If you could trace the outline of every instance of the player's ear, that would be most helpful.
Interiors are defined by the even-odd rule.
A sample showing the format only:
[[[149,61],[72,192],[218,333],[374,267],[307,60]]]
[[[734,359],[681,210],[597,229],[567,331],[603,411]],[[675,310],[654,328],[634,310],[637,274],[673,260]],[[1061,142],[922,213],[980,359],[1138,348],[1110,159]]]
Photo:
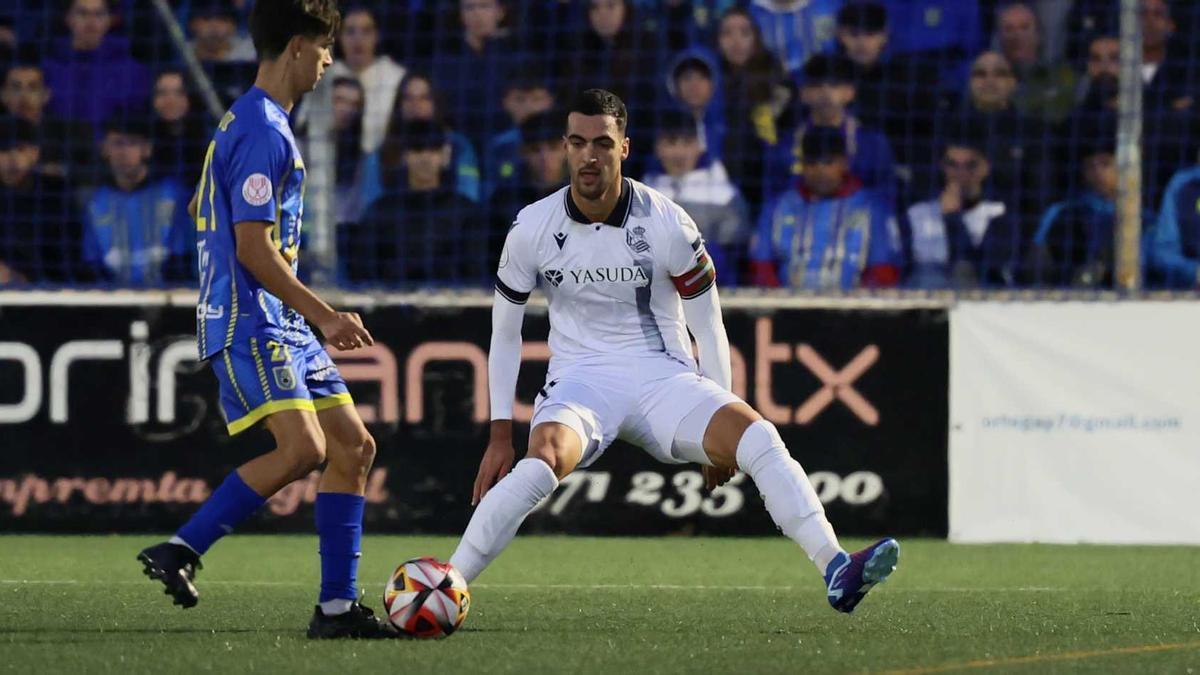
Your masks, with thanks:
[[[625,136],[622,142],[622,147],[621,160],[627,160],[630,154],[631,146],[630,140],[628,136]]]
[[[283,56],[289,60],[294,60],[298,58],[302,52],[307,38],[301,35],[294,35],[289,41]]]

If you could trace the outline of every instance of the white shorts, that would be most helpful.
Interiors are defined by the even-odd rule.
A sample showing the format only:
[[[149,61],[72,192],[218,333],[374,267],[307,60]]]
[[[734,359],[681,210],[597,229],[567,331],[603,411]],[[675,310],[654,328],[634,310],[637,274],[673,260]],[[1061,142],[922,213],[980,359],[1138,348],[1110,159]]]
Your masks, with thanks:
[[[712,416],[722,407],[742,400],[697,372],[693,365],[666,355],[649,355],[572,364],[552,371],[536,399],[531,429],[542,423],[557,422],[571,428],[579,435],[583,449],[579,467],[584,468],[594,463],[614,440],[620,439],[642,448],[653,457],[664,463],[710,463],[702,447],[703,435]]]

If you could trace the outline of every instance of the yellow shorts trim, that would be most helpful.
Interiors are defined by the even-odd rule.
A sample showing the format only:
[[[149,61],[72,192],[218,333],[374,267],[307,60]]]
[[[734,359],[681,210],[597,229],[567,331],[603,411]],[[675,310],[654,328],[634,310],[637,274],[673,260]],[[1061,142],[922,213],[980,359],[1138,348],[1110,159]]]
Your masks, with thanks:
[[[345,405],[353,405],[353,399],[349,393],[342,393],[317,399],[312,402],[316,411],[320,411]]]
[[[255,408],[244,416],[228,423],[227,428],[231,436],[236,435],[249,428],[264,418],[275,413],[287,410],[306,410],[314,413],[316,409],[314,401],[304,398],[270,401]]]

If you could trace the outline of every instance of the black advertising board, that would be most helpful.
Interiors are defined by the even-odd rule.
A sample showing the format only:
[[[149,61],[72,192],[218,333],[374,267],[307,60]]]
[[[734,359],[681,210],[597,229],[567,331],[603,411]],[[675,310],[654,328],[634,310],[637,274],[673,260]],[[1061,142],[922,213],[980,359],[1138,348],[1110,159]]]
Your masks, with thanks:
[[[165,306],[7,306],[0,311],[0,531],[128,532],[172,530],[237,465],[272,446],[261,427],[230,439],[216,406],[216,382],[207,365],[196,362],[191,309]],[[835,526],[843,534],[946,534],[948,332],[945,310],[726,309],[725,319],[734,353],[734,389],[777,426],[790,449],[809,474]],[[380,450],[367,489],[369,531],[460,533],[470,515],[470,488],[487,435],[486,356],[491,311],[486,308],[387,306],[363,314],[379,344],[369,350],[335,356]],[[712,495],[703,490],[698,467],[660,465],[636,448],[618,442],[593,466],[574,475],[526,521],[524,532],[651,535],[675,533],[770,534],[775,530],[751,482],[744,475]],[[315,477],[286,487],[245,530],[311,532],[311,505],[316,489]],[[525,352],[516,417],[528,421],[530,403],[546,372],[546,315],[531,312],[525,325]]]

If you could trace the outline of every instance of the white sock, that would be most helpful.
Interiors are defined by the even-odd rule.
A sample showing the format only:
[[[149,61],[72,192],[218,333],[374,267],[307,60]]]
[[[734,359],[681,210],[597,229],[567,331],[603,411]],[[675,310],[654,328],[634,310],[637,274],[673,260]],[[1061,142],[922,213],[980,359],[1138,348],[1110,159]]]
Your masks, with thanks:
[[[460,571],[468,582],[472,582],[510,542],[525,518],[541,500],[552,494],[559,484],[554,473],[546,463],[538,459],[526,458],[517,463],[511,472],[497,483],[482,499],[471,519],[456,550],[450,560],[451,564]]]
[[[168,541],[168,543],[183,546],[195,553],[195,549],[189,544],[184,540],[177,535],[173,535]]]
[[[333,599],[319,603],[320,608],[325,616],[333,616],[342,614],[348,612],[352,606],[353,600],[347,599]]]
[[[842,551],[832,527],[826,518],[823,507],[802,467],[791,456],[774,426],[766,420],[759,420],[747,428],[737,446],[736,461],[741,470],[749,475],[764,498],[767,510],[780,531],[803,549],[822,575],[835,556]]]

